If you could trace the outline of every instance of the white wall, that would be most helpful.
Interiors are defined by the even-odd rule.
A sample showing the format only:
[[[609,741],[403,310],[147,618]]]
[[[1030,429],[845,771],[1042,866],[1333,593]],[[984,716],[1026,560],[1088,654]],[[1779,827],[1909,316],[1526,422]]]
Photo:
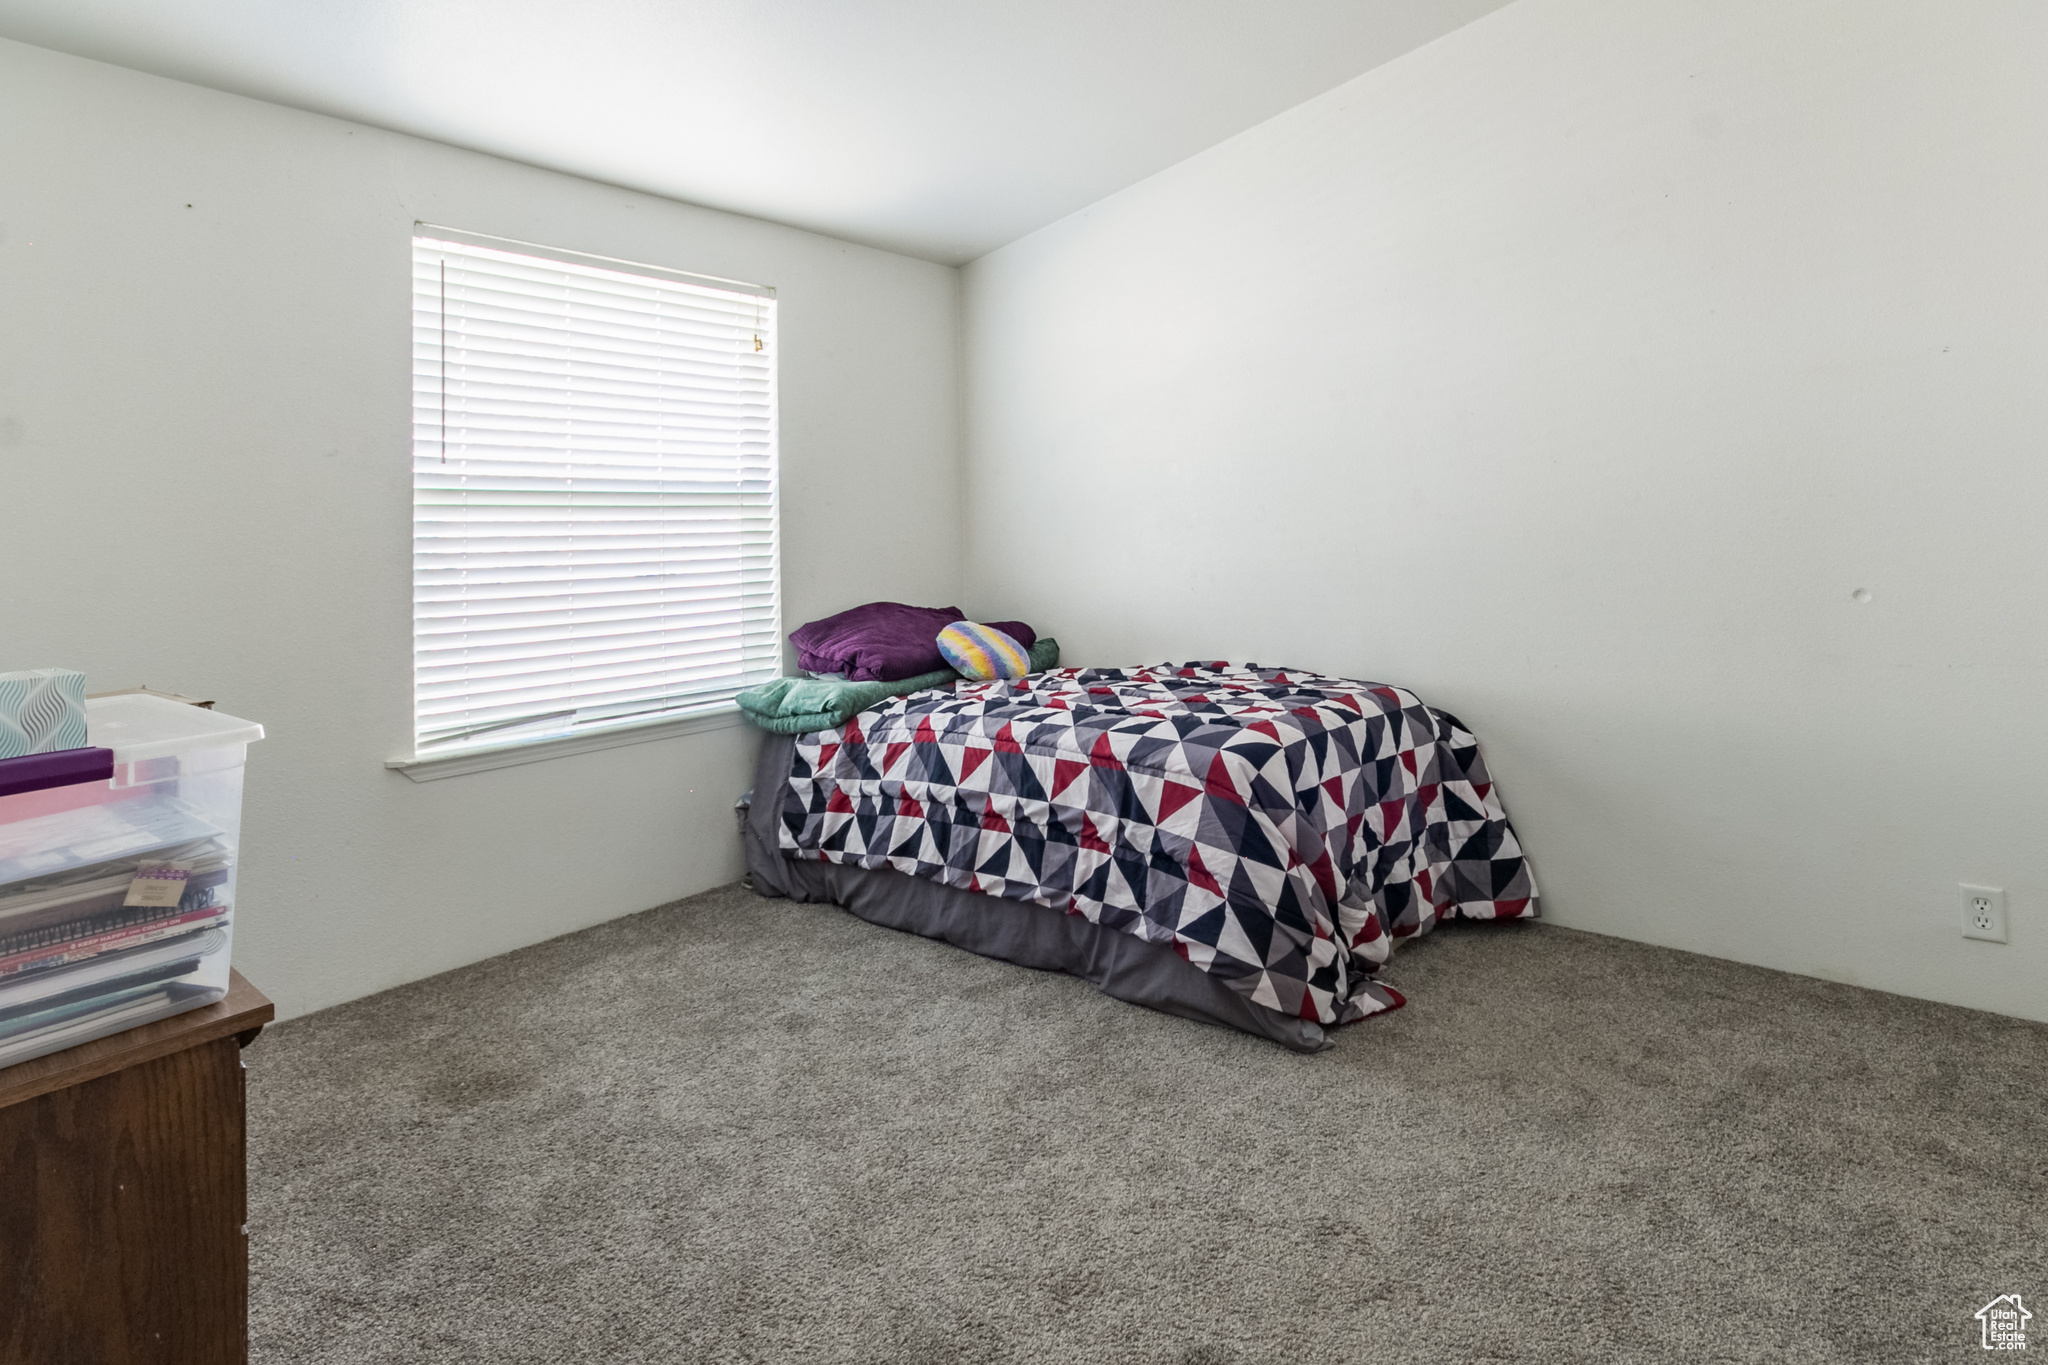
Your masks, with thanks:
[[[216,698],[223,710],[264,722],[271,737],[251,749],[235,962],[289,1014],[349,999],[711,886],[739,875],[729,804],[748,783],[754,732],[736,728],[418,785],[382,765],[410,748],[409,239],[415,219],[776,286],[780,302],[785,616],[796,623],[871,597],[951,599],[957,586],[957,272],[939,266],[3,41],[0,45],[0,667],[79,666],[94,690],[145,683]]]
[[[1480,734],[1557,923],[2033,1018],[2048,1018],[2048,568],[2048,8],[2022,0],[1719,0],[1713,4],[1524,0],[980,261],[966,270],[968,605],[1034,621],[1082,663],[1229,656],[1399,682],[1458,714]],[[2002,947],[1960,939],[1957,882],[2008,887],[2013,941]]]

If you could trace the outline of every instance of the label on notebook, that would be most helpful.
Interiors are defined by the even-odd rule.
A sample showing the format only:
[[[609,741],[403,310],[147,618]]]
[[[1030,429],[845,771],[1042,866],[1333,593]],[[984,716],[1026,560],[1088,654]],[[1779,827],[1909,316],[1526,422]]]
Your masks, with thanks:
[[[123,905],[127,907],[176,907],[182,900],[190,874],[189,866],[176,863],[142,863],[130,884]]]

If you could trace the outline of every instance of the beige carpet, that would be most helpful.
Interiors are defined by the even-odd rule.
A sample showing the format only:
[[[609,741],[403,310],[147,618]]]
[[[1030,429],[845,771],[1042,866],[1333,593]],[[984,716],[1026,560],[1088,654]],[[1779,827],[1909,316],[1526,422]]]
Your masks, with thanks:
[[[868,925],[829,907],[796,906],[728,888],[275,1028],[249,1051],[253,1339],[257,1362],[1083,1362],[1202,1365],[1506,1361],[1899,1361],[1980,1359],[1973,1312],[1998,1293],[2020,1292],[2048,1326],[2048,1028],[1541,926],[1453,927],[1398,953],[1391,979],[1411,993],[1409,1008],[1341,1031],[1336,1049],[1316,1057],[1110,1001],[1085,986]]]

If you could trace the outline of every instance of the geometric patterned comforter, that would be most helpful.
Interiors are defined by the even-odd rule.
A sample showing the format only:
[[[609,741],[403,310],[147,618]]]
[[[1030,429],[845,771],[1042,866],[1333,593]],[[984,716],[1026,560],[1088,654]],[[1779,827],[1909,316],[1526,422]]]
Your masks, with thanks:
[[[911,694],[855,716],[841,727],[800,735],[779,828],[781,847],[792,856],[899,871],[976,892],[1050,906],[1175,949],[1190,962],[1267,1008],[1333,1026],[1401,1005],[1401,994],[1373,977],[1397,941],[1426,931],[1442,918],[1519,918],[1536,914],[1535,884],[1469,731],[1401,689],[1280,669],[1205,663],[1130,669],[1069,669]]]

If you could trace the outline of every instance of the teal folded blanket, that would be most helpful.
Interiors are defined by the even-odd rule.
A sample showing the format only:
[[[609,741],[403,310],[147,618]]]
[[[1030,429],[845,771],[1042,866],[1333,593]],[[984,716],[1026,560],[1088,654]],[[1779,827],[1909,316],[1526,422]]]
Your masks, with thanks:
[[[801,734],[843,725],[852,716],[895,697],[930,688],[949,688],[962,678],[955,670],[947,669],[895,681],[855,681],[802,677],[780,677],[739,694],[736,700],[744,714],[764,729],[783,734]],[[1041,672],[1058,666],[1059,654],[1057,640],[1041,637],[1030,650],[1032,672]]]

